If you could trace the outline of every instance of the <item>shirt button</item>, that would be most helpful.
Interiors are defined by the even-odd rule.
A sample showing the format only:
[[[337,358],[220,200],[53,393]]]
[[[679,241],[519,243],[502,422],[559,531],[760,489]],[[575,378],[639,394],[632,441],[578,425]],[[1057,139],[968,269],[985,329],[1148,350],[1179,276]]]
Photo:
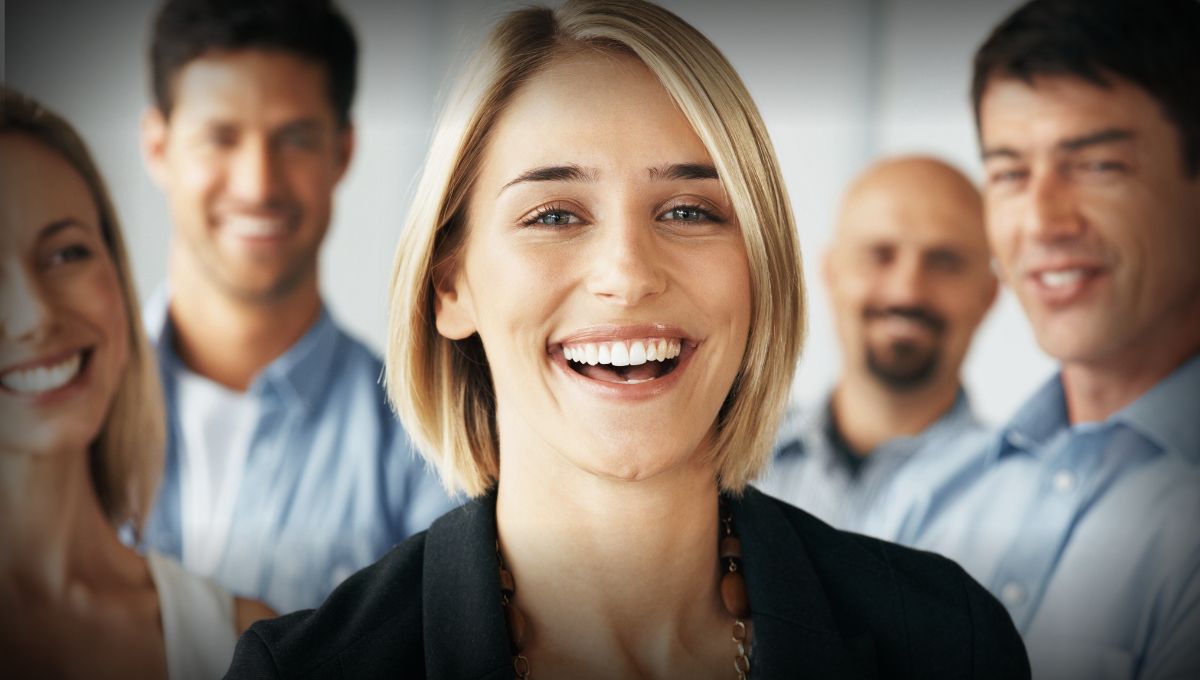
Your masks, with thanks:
[[[1026,595],[1026,590],[1022,585],[1016,582],[1009,582],[1002,587],[1001,592],[1001,599],[1007,604],[1011,606],[1015,606],[1024,602]]]
[[[1065,493],[1071,491],[1075,486],[1075,476],[1070,472],[1066,470],[1060,470],[1054,475],[1053,482],[1054,488],[1059,491]]]

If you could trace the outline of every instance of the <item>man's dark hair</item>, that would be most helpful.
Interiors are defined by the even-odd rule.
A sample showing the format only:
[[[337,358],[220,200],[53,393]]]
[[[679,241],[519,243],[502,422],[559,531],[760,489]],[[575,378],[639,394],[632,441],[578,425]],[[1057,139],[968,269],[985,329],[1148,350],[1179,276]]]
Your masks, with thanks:
[[[1110,87],[1114,76],[1128,81],[1151,94],[1180,133],[1185,173],[1192,177],[1200,170],[1200,0],[1033,0],[1019,8],[993,31],[975,55],[972,94],[977,126],[981,100],[990,79],[1014,77],[1031,84],[1036,76],[1075,76],[1101,87]]]
[[[253,49],[278,50],[311,60],[325,67],[331,104],[341,125],[349,124],[351,105],[356,87],[358,46],[353,30],[344,16],[329,0],[166,0],[155,21],[150,51],[152,87],[156,104],[165,117],[169,118],[174,100],[174,82],[181,70],[190,62],[211,52]]]

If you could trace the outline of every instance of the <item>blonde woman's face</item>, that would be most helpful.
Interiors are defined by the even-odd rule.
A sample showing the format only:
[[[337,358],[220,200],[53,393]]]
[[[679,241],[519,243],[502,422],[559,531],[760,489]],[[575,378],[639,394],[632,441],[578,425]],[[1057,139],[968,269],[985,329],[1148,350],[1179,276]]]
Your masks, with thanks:
[[[10,452],[47,453],[84,449],[97,437],[116,391],[128,354],[127,314],[116,270],[103,238],[97,207],[82,177],[60,155],[27,136],[16,133],[0,134],[0,433],[0,448]]]
[[[439,290],[437,324],[444,336],[461,339],[478,332],[486,351],[495,387],[503,467],[537,460],[621,480],[644,480],[670,471],[711,465],[701,453],[738,370],[747,343],[751,304],[750,273],[739,225],[707,151],[669,95],[645,66],[629,57],[589,53],[562,58],[523,86],[494,127],[470,201],[467,243],[455,276]]]

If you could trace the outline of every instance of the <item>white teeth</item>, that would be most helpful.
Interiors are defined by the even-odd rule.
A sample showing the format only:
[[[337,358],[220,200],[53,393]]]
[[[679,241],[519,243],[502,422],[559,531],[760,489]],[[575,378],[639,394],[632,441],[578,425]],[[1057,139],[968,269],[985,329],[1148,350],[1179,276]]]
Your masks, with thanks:
[[[1058,288],[1070,285],[1076,283],[1082,278],[1084,274],[1083,270],[1077,269],[1069,269],[1071,270],[1049,271],[1040,272],[1039,276],[1041,283],[1047,287],[1052,288]]]
[[[624,342],[616,342],[611,344],[611,360],[613,366],[626,366],[630,365],[629,354],[628,348]]]
[[[81,364],[81,354],[77,353],[70,358],[58,364],[52,366],[10,371],[0,375],[0,384],[12,391],[20,393],[39,393],[51,391],[67,384],[78,374]]]
[[[681,352],[681,340],[654,339],[628,342],[620,341],[608,343],[588,343],[581,345],[563,346],[563,355],[569,361],[594,365],[600,364],[616,366],[635,366],[644,364],[649,361],[664,361],[677,357]]]
[[[629,364],[634,366],[646,363],[647,359],[645,347],[644,343],[640,341],[636,341],[631,343],[629,351]]]
[[[244,216],[232,216],[223,221],[223,226],[235,236],[247,238],[264,238],[276,236],[282,234],[286,230],[284,220],[277,218],[259,218]]]

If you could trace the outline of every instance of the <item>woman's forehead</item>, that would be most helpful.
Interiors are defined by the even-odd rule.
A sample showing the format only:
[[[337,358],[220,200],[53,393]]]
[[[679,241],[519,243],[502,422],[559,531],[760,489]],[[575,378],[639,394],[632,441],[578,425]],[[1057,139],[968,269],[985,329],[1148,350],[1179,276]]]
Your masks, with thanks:
[[[648,173],[654,169],[683,164],[712,166],[710,155],[679,107],[651,70],[633,56],[590,50],[573,52],[558,58],[520,87],[492,128],[484,156],[481,177],[484,183],[505,185],[531,168],[572,166],[583,169],[584,176],[595,178],[622,172]]]
[[[30,133],[17,131],[0,132],[0,221],[3,225],[4,246],[6,250],[19,244],[36,242],[51,227],[58,225],[54,232],[62,231],[62,225],[100,233],[99,211],[88,185],[82,175],[63,155]]]

